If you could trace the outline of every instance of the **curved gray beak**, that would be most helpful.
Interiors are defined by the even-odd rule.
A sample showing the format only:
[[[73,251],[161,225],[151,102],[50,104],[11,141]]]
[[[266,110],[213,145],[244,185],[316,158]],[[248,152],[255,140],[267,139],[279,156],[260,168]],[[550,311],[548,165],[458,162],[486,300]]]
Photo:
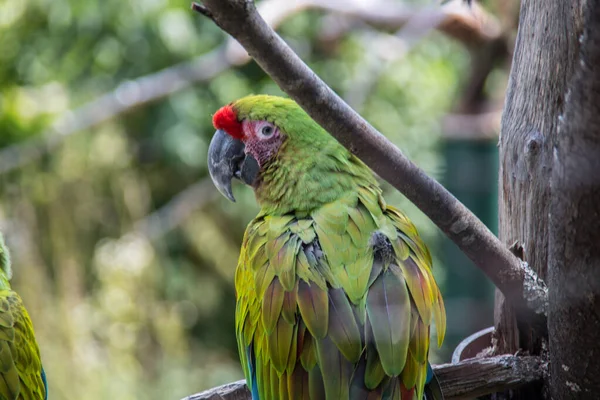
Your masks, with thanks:
[[[221,194],[233,202],[236,202],[232,192],[231,182],[234,177],[249,185],[252,185],[258,176],[259,166],[256,160],[250,155],[246,155],[244,151],[245,147],[244,143],[234,138],[222,130],[217,130],[214,135],[209,146],[208,153],[208,167],[211,178],[214,184]]]

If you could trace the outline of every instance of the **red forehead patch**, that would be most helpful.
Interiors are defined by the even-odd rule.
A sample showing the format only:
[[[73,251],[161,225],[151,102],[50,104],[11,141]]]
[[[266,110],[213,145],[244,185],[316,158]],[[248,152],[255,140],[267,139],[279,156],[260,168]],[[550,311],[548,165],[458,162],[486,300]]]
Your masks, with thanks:
[[[213,116],[213,124],[215,128],[223,130],[234,138],[242,140],[243,136],[242,124],[238,121],[237,116],[231,105],[226,105],[219,109]]]

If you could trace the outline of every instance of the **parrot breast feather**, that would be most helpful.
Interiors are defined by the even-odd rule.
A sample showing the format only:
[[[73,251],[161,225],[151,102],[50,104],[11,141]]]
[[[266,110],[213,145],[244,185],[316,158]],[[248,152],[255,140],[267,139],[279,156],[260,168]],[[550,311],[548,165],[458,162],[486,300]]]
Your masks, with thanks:
[[[400,211],[385,205],[378,187],[363,187],[356,193],[350,193],[305,215],[259,215],[247,227],[235,279],[237,299],[236,330],[243,368],[255,400],[282,399],[341,399],[356,398],[368,394],[372,399],[391,398],[405,399],[422,395],[427,375],[430,327],[434,319],[437,326],[438,344],[442,341],[445,328],[445,314],[440,294],[431,272],[431,257],[413,225]]]

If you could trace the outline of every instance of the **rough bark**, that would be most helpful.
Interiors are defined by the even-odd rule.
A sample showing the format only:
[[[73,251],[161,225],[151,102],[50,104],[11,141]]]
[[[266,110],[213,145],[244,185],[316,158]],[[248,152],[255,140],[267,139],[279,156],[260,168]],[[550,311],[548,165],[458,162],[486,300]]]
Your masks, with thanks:
[[[546,278],[548,258],[548,219],[550,199],[550,180],[552,165],[552,144],[556,136],[558,117],[562,113],[566,85],[573,72],[574,61],[578,51],[578,35],[580,31],[579,2],[558,0],[540,1],[524,0],[521,4],[519,27],[505,103],[500,140],[499,237],[508,246],[512,246],[515,253],[521,256],[542,279]],[[513,353],[521,348],[540,353],[540,336],[534,332],[522,321],[518,323],[514,310],[506,305],[502,294],[498,294],[495,313],[497,346],[498,353]]]
[[[489,358],[476,358],[463,361],[457,364],[448,364],[438,365],[433,367],[435,373],[438,378],[446,400],[455,399],[471,399],[475,397],[493,393],[499,390],[513,389],[524,385],[533,384],[542,380],[547,368],[546,364],[538,357],[497,356]],[[182,400],[251,400],[251,395],[243,379],[199,393],[187,397]]]
[[[587,399],[598,398],[600,391],[600,348],[598,344],[598,333],[600,329],[600,0],[587,0],[584,6],[584,29],[580,41],[581,51],[573,78],[566,96],[565,111],[558,128],[552,174],[552,198],[550,211],[549,280],[551,285],[549,319],[551,374],[550,382],[551,396],[556,399],[578,398]]]
[[[427,215],[478,267],[482,269],[520,312],[539,326],[545,326],[546,289],[533,272],[526,269],[470,211],[437,182],[429,177],[420,169],[403,155],[401,151],[354,111],[318,77],[306,65],[264,21],[257,11],[252,1],[242,0],[205,0],[203,5],[195,4],[194,8],[211,19],[219,26],[238,40],[256,61],[291,98],[297,101],[309,115],[382,177],[398,189]]]

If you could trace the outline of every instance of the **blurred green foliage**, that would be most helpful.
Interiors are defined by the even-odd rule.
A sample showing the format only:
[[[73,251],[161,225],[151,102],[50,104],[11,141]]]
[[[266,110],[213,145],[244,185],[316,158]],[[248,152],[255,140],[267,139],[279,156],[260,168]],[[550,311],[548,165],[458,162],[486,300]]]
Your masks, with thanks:
[[[167,203],[178,193],[206,176],[206,149],[212,133],[211,113],[223,104],[249,93],[282,93],[254,62],[225,71],[211,81],[182,90],[159,102],[140,107],[89,130],[78,133],[39,160],[0,177],[0,225],[14,254],[14,288],[20,292],[32,316],[49,381],[51,399],[175,399],[240,377],[233,330],[234,291],[232,278],[243,230],[257,210],[251,190],[236,186],[237,204],[216,197],[196,209],[175,228],[151,239],[134,231],[135,223]],[[110,0],[99,2],[72,0],[1,0],[0,5],[0,148],[39,136],[55,118],[116,87],[120,83],[198,57],[222,44],[226,37],[210,21],[190,12],[188,0]],[[383,64],[383,68],[358,110],[427,172],[439,178],[444,168],[438,149],[440,133],[439,118],[450,109],[469,59],[465,49],[434,32],[403,58]],[[341,96],[351,92],[373,55],[361,29],[354,29],[333,42],[323,43],[321,33],[327,24],[322,13],[304,12],[288,19],[278,31]],[[399,205],[410,215],[434,251],[438,281],[444,286],[444,265],[439,254],[436,229],[416,208],[386,184],[388,202]],[[432,357],[447,360],[449,349]]]

